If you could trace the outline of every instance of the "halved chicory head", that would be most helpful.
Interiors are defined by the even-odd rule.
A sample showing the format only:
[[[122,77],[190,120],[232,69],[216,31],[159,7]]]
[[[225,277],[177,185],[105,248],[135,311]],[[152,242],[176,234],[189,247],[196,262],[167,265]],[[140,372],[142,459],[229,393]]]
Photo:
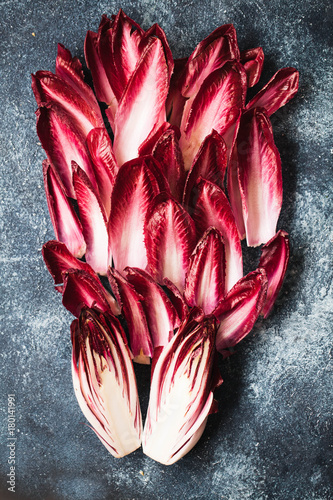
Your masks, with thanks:
[[[186,454],[199,440],[204,430],[208,416],[214,403],[213,394],[216,384],[216,379],[214,370],[216,323],[214,316],[206,316],[195,307],[183,323],[175,335],[162,351],[154,367],[151,383],[150,395],[147,416],[144,428],[142,443],[144,453],[155,460],[166,465],[173,464]]]
[[[135,375],[131,358],[131,353],[127,345],[126,337],[119,322],[114,316],[94,310],[85,308],[81,313],[79,318],[72,323],[71,332],[73,346],[72,363],[72,375],[75,394],[81,409],[95,433],[110,453],[117,458],[123,457],[140,447],[141,443],[142,422]]]

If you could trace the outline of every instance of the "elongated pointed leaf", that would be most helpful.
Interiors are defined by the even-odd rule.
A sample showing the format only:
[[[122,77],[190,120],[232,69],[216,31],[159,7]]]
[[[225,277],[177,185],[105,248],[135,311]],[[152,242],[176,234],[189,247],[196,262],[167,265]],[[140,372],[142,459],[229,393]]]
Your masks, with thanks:
[[[111,207],[111,195],[118,169],[113,152],[112,144],[106,129],[98,128],[99,129],[94,129],[87,135],[87,144],[94,166],[94,174],[97,182],[99,193],[107,218],[109,218]]]
[[[62,293],[63,291],[63,273],[71,269],[81,269],[92,275],[94,278],[99,279],[93,270],[90,265],[74,257],[70,252],[64,243],[62,243],[56,240],[50,240],[42,246],[42,253],[45,264],[54,280],[56,290]]]
[[[243,212],[242,199],[240,189],[239,173],[238,162],[238,146],[242,151],[242,145],[238,144],[237,139],[233,147],[230,159],[228,164],[227,181],[227,185],[228,195],[238,230],[240,239],[242,240],[245,238],[246,234],[243,216]]]
[[[256,47],[258,48],[249,49],[241,52],[240,57],[240,61],[243,65],[247,76],[248,87],[253,87],[259,81],[261,74],[263,66],[264,60],[264,53],[262,47]]]
[[[76,197],[72,182],[72,177],[71,162],[74,161],[79,164],[88,176],[92,184],[97,187],[91,162],[88,151],[85,144],[85,137],[76,126],[69,116],[56,106],[49,105],[49,106],[39,108],[36,113],[37,119],[37,132],[42,145],[50,161],[56,170],[64,186],[67,196],[74,198]]]
[[[174,63],[172,53],[170,49],[169,44],[164,31],[156,22],[145,32],[140,42],[140,48],[143,52],[144,47],[149,43],[149,39],[154,38],[158,38],[162,43],[167,64],[169,77],[169,82],[174,69]]]
[[[97,279],[88,272],[82,269],[70,269],[63,274],[63,280],[64,284],[63,291],[63,304],[74,316],[79,317],[81,311],[83,307],[95,307],[104,312],[110,312],[115,315],[120,315],[120,309],[115,299],[103,286],[99,279]]]
[[[146,247],[144,241],[144,225],[146,215],[154,198],[159,192],[158,182],[150,169],[147,165],[144,158],[138,158],[123,165],[120,169],[113,189],[111,201],[111,213],[109,223],[112,253],[114,262],[114,266],[120,273],[127,266],[145,269],[147,265],[147,258]]]
[[[259,265],[260,268],[264,268],[266,272],[268,280],[268,284],[267,297],[261,313],[266,318],[269,314],[277,297],[282,285],[286,271],[289,259],[289,235],[281,229],[273,238],[262,247]]]
[[[81,63],[77,57],[72,58],[70,51],[61,44],[58,44],[58,52],[56,62],[56,75],[64,81],[82,97],[82,99],[86,101],[90,108],[94,110],[96,116],[100,116],[100,112],[96,98],[91,88],[84,80],[84,76]]]
[[[239,184],[242,201],[244,223],[246,231],[247,245],[256,246],[265,243],[275,235],[277,221],[280,213],[282,202],[282,176],[280,155],[275,145],[271,124],[264,111],[256,108],[243,115],[237,139]]]
[[[111,255],[110,246],[107,223],[107,218],[103,207],[98,195],[94,190],[88,178],[80,167],[76,165],[73,172],[73,180],[74,188],[76,193],[83,233],[87,245],[85,259],[96,272],[102,275],[106,275],[108,267],[111,263]]]
[[[99,53],[99,38],[98,34],[88,30],[85,40],[84,50],[86,63],[91,72],[95,91],[98,100],[106,103],[112,108],[114,116],[117,109],[118,103],[109,81]],[[113,123],[111,123],[111,127],[113,128]]]
[[[135,289],[116,269],[110,268],[108,272],[108,278],[113,292],[118,301],[121,305],[121,309],[127,323],[131,350],[134,356],[134,360],[145,364],[149,363],[149,358],[153,356],[153,344],[143,307],[141,302],[143,299],[139,293]]]
[[[211,314],[224,295],[225,285],[225,263],[224,246],[220,232],[214,228],[210,228],[205,233],[197,245],[191,257],[189,268],[186,278],[184,295],[189,306],[198,306],[202,308],[205,314]]]
[[[103,120],[98,105],[91,107],[90,96],[84,97],[66,82],[61,78],[48,71],[38,71],[36,75],[32,75],[32,86],[38,106],[49,104],[55,104],[63,109],[76,124],[76,125],[86,137],[92,128],[100,127],[104,126]]]
[[[141,28],[120,9],[114,21],[112,29],[112,36],[111,41],[112,47],[112,56],[113,66],[116,72],[117,77],[110,78],[111,84],[114,88],[115,93],[119,101],[124,90],[135,69],[141,54],[139,47],[140,42],[143,36],[143,32]],[[104,58],[103,59],[105,67],[109,64],[109,61]]]
[[[298,90],[299,78],[299,72],[294,68],[283,68],[276,73],[262,90],[250,101],[246,107],[247,110],[257,107],[263,107],[269,117],[281,107],[285,105],[288,101],[294,97]]]
[[[225,142],[221,136],[214,130],[207,136],[200,147],[199,151],[194,159],[193,164],[188,174],[186,181],[183,200],[183,205],[192,213],[195,203],[196,193],[192,191],[200,177],[216,184],[224,190],[223,182],[227,164],[227,150]]]
[[[246,85],[246,78],[244,70],[239,62],[232,64],[228,63],[221,69],[217,69],[206,78],[192,102],[188,101],[185,105],[180,129],[182,134],[180,144],[183,153],[185,165],[185,169],[189,170],[203,140],[215,129],[220,135],[224,136],[230,128],[238,119],[240,110],[244,104]]]
[[[243,275],[242,254],[240,241],[234,217],[231,208],[224,192],[216,185],[203,179],[198,185],[198,197],[195,209],[193,215],[193,219],[197,228],[197,234],[201,235],[210,227],[215,227],[222,235],[225,247],[226,270],[225,287],[225,294]]]
[[[186,211],[174,200],[167,196],[162,195],[156,198],[153,209],[147,218],[145,229],[145,240],[147,251],[148,265],[148,269],[150,273],[158,283],[163,284],[163,279],[168,278],[177,286],[180,291],[184,291],[185,277],[189,263],[189,258],[195,245],[195,229],[193,221]]]
[[[237,40],[235,28],[231,23],[220,27],[213,31],[210,35],[200,42],[188,60],[181,80],[181,92],[183,96],[188,98],[198,93],[199,90],[205,79],[216,70],[220,68],[228,61],[238,60],[240,55]]]
[[[81,224],[67,196],[59,178],[50,163],[46,159],[43,162],[43,172],[45,192],[51,220],[53,226],[56,239],[64,243],[72,255],[79,258],[83,256],[86,250],[86,244],[83,236]]]
[[[184,321],[188,314],[189,310],[188,306],[185,300],[183,295],[175,285],[168,278],[164,278],[163,283],[164,288],[169,298],[177,312],[179,318]]]
[[[266,298],[267,288],[267,277],[264,269],[257,269],[238,281],[223,299],[219,303],[213,313],[220,323],[216,338],[216,349],[223,354],[225,349],[232,347],[242,340],[252,329],[260,313]]]
[[[200,438],[205,427],[208,415],[213,404],[214,376],[215,343],[216,321],[214,317],[195,317],[195,310],[184,323],[176,334],[161,353],[156,363],[152,378],[149,403],[142,441],[144,453],[160,463],[167,465],[173,464],[187,453],[196,443]]]
[[[153,151],[153,155],[158,161],[168,181],[170,188],[170,192],[175,199],[180,202],[182,199],[183,190],[185,181],[185,176],[184,163],[179,145],[179,141],[176,133],[173,128],[169,128],[166,132],[164,132],[155,145]]]
[[[155,146],[158,141],[166,131],[170,129],[171,125],[167,122],[163,122],[162,124],[157,130],[153,129],[151,132],[144,141],[143,141],[138,150],[140,156],[152,155],[153,150]]]
[[[81,312],[79,320],[74,320],[71,326],[71,336],[73,345],[72,366],[72,372],[74,389],[80,408],[95,432],[104,445],[113,456],[117,458],[122,457],[132,452],[139,447],[141,443],[142,421],[135,376],[131,359],[131,354],[125,340],[125,335],[118,320],[110,315],[102,314],[93,310],[86,309]]]
[[[161,113],[164,108],[168,90],[168,69],[165,57],[162,42],[157,38],[152,38],[144,50],[134,72],[131,77],[121,98],[115,120],[115,126],[114,149],[116,159],[119,166],[129,160],[138,156],[138,149],[141,144],[155,127],[158,128],[162,123],[160,123]]]
[[[145,271],[135,268],[125,268],[127,279],[134,287],[137,292],[143,297],[142,304],[146,317],[154,348],[166,345],[172,337],[175,329],[179,326],[181,322],[175,309],[171,301],[163,290]]]
[[[99,31],[99,53],[108,79],[117,100],[119,102],[126,86],[133,72],[140,57],[139,44],[143,35],[143,31],[140,26],[131,19],[120,9],[114,18],[111,25],[107,21]]]

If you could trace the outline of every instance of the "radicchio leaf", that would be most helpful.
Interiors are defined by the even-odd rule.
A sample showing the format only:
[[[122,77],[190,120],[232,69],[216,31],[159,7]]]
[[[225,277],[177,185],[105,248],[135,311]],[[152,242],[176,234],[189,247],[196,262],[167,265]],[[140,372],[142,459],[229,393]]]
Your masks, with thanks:
[[[112,149],[112,144],[106,129],[100,128],[92,130],[87,137],[87,145],[93,162],[95,178],[96,178],[100,197],[108,219],[109,218],[111,207],[111,195],[118,169],[119,171]]]
[[[247,110],[257,107],[263,107],[269,117],[281,107],[285,105],[288,101],[294,97],[298,90],[299,78],[299,72],[294,68],[283,68],[278,71],[261,91],[250,101],[246,107]]]
[[[198,192],[198,196],[197,201],[193,215],[193,219],[197,228],[197,233],[200,237],[209,227],[215,227],[222,235],[225,247],[226,270],[225,289],[225,293],[243,276],[242,253],[240,241],[234,217],[231,208],[224,192],[216,185],[203,179],[197,186]]]
[[[257,246],[266,242],[275,235],[277,221],[280,213],[282,202],[282,176],[280,155],[274,141],[272,129],[269,119],[263,110],[255,108],[243,115],[237,138],[238,168],[239,187],[242,201],[243,216],[248,246]]]
[[[74,257],[69,251],[65,244],[56,240],[50,240],[42,246],[42,253],[45,264],[54,280],[56,290],[62,293],[63,291],[63,273],[71,269],[81,269],[92,275],[94,278],[99,279],[93,270],[90,265]]]
[[[214,130],[207,136],[201,145],[199,151],[194,159],[193,164],[188,174],[186,181],[183,200],[183,204],[190,212],[194,209],[196,194],[194,189],[195,185],[200,177],[216,184],[224,190],[223,182],[227,164],[227,150],[225,142],[221,136]]]
[[[63,304],[74,316],[79,317],[81,311],[84,306],[89,307],[95,307],[104,312],[110,312],[115,315],[120,315],[120,309],[115,299],[103,286],[99,279],[95,277],[90,273],[82,269],[70,269],[63,274],[64,289],[63,287]]]
[[[188,101],[185,106],[180,129],[182,134],[180,144],[183,153],[186,171],[190,168],[202,142],[214,129],[223,137],[237,121],[240,111],[244,104],[246,88],[246,78],[244,70],[240,63],[227,64],[221,69],[217,69],[206,78],[192,102]]]
[[[142,304],[146,317],[154,348],[166,345],[172,337],[175,329],[180,325],[180,320],[176,311],[171,301],[163,290],[145,271],[135,268],[125,268],[127,279],[134,287],[137,292],[143,297]]]
[[[83,256],[86,250],[86,244],[83,236],[81,224],[76,214],[72,205],[66,195],[61,182],[48,160],[43,160],[43,172],[45,192],[51,220],[53,226],[56,239],[64,243],[73,256],[79,258]]]
[[[264,268],[266,272],[268,280],[268,284],[267,297],[261,313],[266,318],[269,314],[273,306],[279,292],[281,288],[286,271],[289,259],[289,235],[284,231],[280,229],[275,236],[262,247],[259,265],[260,268]]]
[[[221,233],[214,228],[210,228],[205,233],[197,245],[191,257],[189,268],[186,278],[184,295],[189,306],[198,306],[202,308],[205,314],[211,314],[224,294],[225,286],[225,263],[224,246]]]
[[[60,107],[73,121],[85,137],[86,137],[92,128],[103,127],[104,125],[101,113],[97,103],[94,107],[91,107],[91,96],[89,95],[82,97],[74,88],[61,78],[48,71],[38,71],[36,75],[32,75],[32,87],[38,106],[44,106],[48,104],[54,104]]]
[[[134,72],[131,77],[121,97],[115,119],[114,142],[114,150],[116,159],[119,166],[125,162],[137,157],[139,147],[153,129],[159,127],[165,120],[165,110],[164,113],[164,119],[161,120],[161,113],[164,108],[168,90],[168,69],[165,57],[162,42],[157,38],[151,38],[144,50]]]
[[[264,60],[264,53],[262,47],[256,47],[258,48],[249,49],[241,52],[240,57],[240,61],[243,65],[247,76],[248,87],[253,87],[259,81],[261,74],[263,66]]]
[[[227,24],[221,26],[212,32],[210,35],[200,42],[188,60],[183,74],[181,80],[181,92],[183,96],[189,98],[197,94],[205,79],[216,70],[221,68],[227,61],[239,60],[239,51],[235,29],[232,24]]]
[[[239,342],[251,331],[260,313],[266,298],[267,288],[267,279],[265,270],[259,268],[238,281],[223,299],[219,303],[213,313],[219,322],[219,326],[216,338],[216,349],[224,355],[226,349],[234,346]]]
[[[177,286],[180,291],[184,290],[185,277],[189,263],[189,258],[195,245],[195,229],[193,221],[187,212],[173,199],[163,194],[155,199],[154,207],[147,217],[145,228],[145,242],[147,250],[148,266],[149,272],[158,283],[163,284],[163,279],[168,278]]]
[[[118,302],[121,306],[122,313],[126,320],[128,328],[131,349],[134,357],[134,361],[145,364],[149,364],[149,358],[153,356],[153,343],[149,332],[145,314],[141,301],[143,298],[127,280],[115,269],[109,267],[108,277],[111,288]]]
[[[170,128],[163,133],[155,145],[153,151],[153,155],[159,163],[168,181],[170,187],[170,191],[172,195],[177,201],[181,202],[185,180],[185,176],[184,163],[179,145],[178,138],[176,132],[173,128]]]
[[[86,173],[94,187],[97,187],[90,158],[89,153],[85,145],[85,138],[76,125],[62,109],[56,106],[49,105],[40,107],[36,112],[37,120],[37,133],[49,160],[56,170],[62,182],[65,189],[66,195],[72,198],[76,197],[72,182],[72,177],[71,162],[76,161]]]
[[[147,258],[146,247],[144,241],[144,225],[146,215],[154,198],[159,192],[159,185],[152,171],[147,165],[145,157],[141,157],[124,164],[120,169],[112,192],[111,205],[111,213],[109,223],[109,228],[114,266],[120,273],[127,266],[145,269],[147,265]]]
[[[111,263],[111,255],[110,246],[107,223],[107,219],[104,208],[98,195],[94,190],[83,170],[77,165],[73,164],[73,182],[78,204],[83,233],[87,246],[85,256],[86,260],[96,272],[102,275],[106,275],[108,267]]]

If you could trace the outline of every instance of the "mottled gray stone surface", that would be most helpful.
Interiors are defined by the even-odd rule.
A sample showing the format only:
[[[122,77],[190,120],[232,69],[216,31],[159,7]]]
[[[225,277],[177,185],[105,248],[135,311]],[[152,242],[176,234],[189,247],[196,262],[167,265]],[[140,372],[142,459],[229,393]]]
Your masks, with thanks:
[[[1,52],[0,100],[1,104],[0,251],[1,288],[0,325],[0,497],[36,500],[81,500],[180,499],[327,500],[333,498],[330,488],[332,421],[332,173],[332,11],[328,0],[281,1],[205,0],[201,2],[173,0],[125,2],[13,0],[0,2]],[[145,28],[157,21],[165,29],[175,57],[189,55],[197,43],[219,25],[230,21],[235,24],[241,49],[262,45],[266,56],[263,83],[281,66],[296,66],[300,72],[300,90],[297,97],[273,117],[275,136],[283,161],[284,203],[279,225],[291,234],[291,259],[284,287],[270,319],[257,323],[251,336],[240,344],[236,354],[220,365],[225,384],[217,391],[220,412],[211,416],[201,442],[183,459],[172,467],[161,466],[143,455],[140,450],[121,460],[113,459],[85,423],[73,394],[70,370],[70,315],[62,306],[42,261],[40,248],[53,235],[43,191],[41,165],[44,156],[35,131],[35,103],[30,87],[30,73],[42,69],[53,70],[57,43],[61,42],[82,59],[85,31],[97,28],[102,13],[113,14],[121,7]],[[16,495],[7,491],[8,458],[7,397],[10,392],[16,394]],[[140,366],[138,375],[144,409],[147,402],[148,370]],[[255,266],[257,253],[251,252],[247,266]]]

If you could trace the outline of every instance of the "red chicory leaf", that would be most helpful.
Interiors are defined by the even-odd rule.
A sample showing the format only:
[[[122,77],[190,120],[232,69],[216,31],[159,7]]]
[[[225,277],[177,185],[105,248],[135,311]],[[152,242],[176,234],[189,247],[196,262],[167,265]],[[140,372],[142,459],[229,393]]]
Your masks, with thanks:
[[[288,101],[294,97],[298,90],[299,78],[299,72],[293,67],[281,69],[276,73],[262,90],[247,104],[246,109],[248,110],[256,107],[260,107],[264,108],[268,116],[270,116],[274,113],[281,107],[285,105]]]
[[[188,174],[186,181],[183,200],[183,204],[189,211],[193,210],[195,203],[195,197],[194,188],[197,182],[200,177],[216,184],[224,190],[223,182],[227,164],[227,150],[225,142],[221,136],[214,130],[206,137],[200,147],[199,151],[194,159],[193,164]]]
[[[73,256],[79,258],[85,254],[86,248],[86,244],[83,236],[81,224],[70,201],[67,197],[63,186],[58,176],[48,160],[43,160],[43,172],[45,192],[51,220],[53,226],[56,239],[64,243]]]
[[[145,242],[147,250],[148,266],[149,272],[158,283],[163,284],[163,279],[168,278],[177,286],[180,291],[184,290],[185,277],[189,263],[189,259],[195,244],[195,229],[193,221],[184,208],[173,199],[163,193],[155,199],[153,209],[148,213],[145,228]]]
[[[183,96],[189,98],[197,94],[205,79],[216,70],[221,68],[226,62],[230,61],[239,60],[239,50],[237,42],[236,30],[232,24],[227,24],[221,26],[215,30],[207,37],[199,43],[194,51],[188,59],[180,84],[181,92]]]
[[[146,317],[153,344],[154,348],[166,345],[172,337],[175,329],[180,325],[180,320],[174,306],[162,288],[144,271],[139,268],[125,268],[127,279],[134,287],[137,292],[143,297],[142,304]]]
[[[63,111],[67,113],[70,118],[76,125],[85,137],[92,128],[103,127],[104,125],[101,113],[97,103],[93,108],[91,105],[91,98],[90,94],[83,97],[77,91],[61,78],[48,71],[38,71],[36,75],[32,75],[32,87],[38,106],[50,104],[54,104],[60,107]]]
[[[260,313],[266,298],[267,288],[267,277],[264,269],[259,268],[238,281],[223,299],[219,303],[213,313],[219,322],[219,326],[216,338],[216,349],[223,354],[225,349],[235,346],[239,342],[251,331]]]
[[[289,259],[289,235],[284,231],[280,229],[273,238],[264,245],[261,250],[261,255],[259,265],[260,268],[264,268],[267,274],[268,282],[267,298],[261,312],[265,319],[270,312],[281,288],[286,271]]]
[[[216,185],[206,180],[201,180],[197,186],[198,192],[198,196],[193,215],[193,219],[197,228],[197,233],[200,237],[209,227],[214,227],[221,232],[225,248],[226,269],[225,288],[225,293],[243,276],[242,253],[239,236],[234,217],[231,208],[224,192]]]
[[[120,309],[114,297],[105,289],[99,279],[83,269],[79,269],[70,269],[63,273],[63,280],[64,284],[63,291],[63,296],[62,300],[63,304],[74,316],[79,317],[81,311],[84,306],[89,307],[95,307],[104,312],[110,312],[115,315],[120,315]]]
[[[56,290],[62,293],[63,291],[63,273],[71,269],[81,269],[92,275],[94,278],[99,279],[93,270],[90,265],[74,257],[67,248],[65,244],[56,240],[51,240],[43,245],[42,250],[43,258],[47,268],[54,280]]]
[[[243,65],[247,76],[248,87],[253,87],[259,81],[261,74],[263,66],[264,60],[264,53],[261,47],[250,49],[240,52],[240,61]]]
[[[80,167],[73,163],[73,182],[78,204],[83,234],[87,245],[85,257],[87,261],[96,272],[102,275],[106,275],[108,267],[111,263],[111,255],[110,246],[107,223],[107,219],[104,208],[98,195],[93,188],[88,178],[84,172]]]
[[[165,113],[164,108],[168,90],[168,70],[162,43],[158,38],[152,38],[146,46],[130,79],[122,95],[115,118],[114,143],[114,150],[116,159],[119,166],[127,161],[137,157],[139,147],[153,129],[158,128],[165,120]],[[164,115],[164,119],[161,120],[161,114],[163,110]]]
[[[87,148],[85,144],[85,137],[76,126],[76,123],[58,106],[49,105],[40,107],[36,112],[37,120],[37,133],[43,147],[47,154],[49,160],[56,170],[64,186],[67,196],[74,198],[76,197],[72,182],[72,177],[71,162],[76,161],[86,173],[94,187],[97,187],[92,165]]]
[[[91,109],[93,109],[97,116],[99,116],[100,112],[96,98],[91,88],[84,80],[84,76],[81,63],[77,57],[72,58],[70,51],[61,44],[58,44],[58,52],[56,60],[56,74],[81,96],[87,103]]]
[[[209,228],[198,243],[191,257],[188,271],[186,277],[184,295],[189,307],[198,306],[202,308],[205,314],[211,314],[224,294],[225,288],[225,257],[223,240],[220,232],[214,228]]]
[[[101,201],[104,207],[107,218],[109,218],[111,207],[111,195],[117,173],[119,170],[113,153],[112,144],[108,134],[105,128],[95,128],[87,135],[87,146],[91,156],[93,164],[95,177],[97,181],[98,188]]]
[[[266,242],[275,235],[276,227],[282,204],[282,176],[280,155],[274,141],[272,129],[269,119],[263,110],[254,108],[243,115],[237,138],[238,166],[238,175],[240,192],[242,201],[243,216],[248,246],[257,246]]]
[[[150,359],[153,355],[153,344],[148,327],[147,321],[141,301],[144,299],[141,296],[129,282],[114,268],[109,268],[108,273],[108,279],[112,290],[117,300],[121,306],[122,313],[125,318],[127,323],[131,350],[134,357],[134,361],[145,364],[150,364]]]
[[[104,102],[110,106],[113,112],[112,113],[114,118],[118,103],[109,81],[99,53],[99,35],[91,31],[88,31],[85,40],[84,50],[86,63],[91,72],[93,80],[93,83],[96,94],[98,100]],[[113,121],[111,118],[110,123],[113,129]]]
[[[154,198],[160,191],[158,183],[151,169],[147,165],[145,157],[141,157],[124,164],[119,170],[113,190],[111,201],[111,213],[109,223],[112,253],[114,262],[114,266],[120,273],[127,266],[145,269],[147,265],[147,260],[146,247],[144,241],[144,225],[146,215]]]
[[[170,128],[163,133],[156,143],[152,153],[154,157],[159,163],[168,181],[170,187],[170,191],[172,195],[177,201],[181,202],[185,180],[185,176],[184,163],[179,145],[179,143],[176,132],[173,128]]]
[[[244,104],[246,88],[246,78],[244,70],[240,63],[228,63],[221,69],[217,69],[206,78],[192,102],[188,101],[185,105],[180,129],[182,134],[180,144],[183,153],[186,171],[190,168],[203,140],[215,129],[223,138],[228,131],[236,123],[240,112]]]

